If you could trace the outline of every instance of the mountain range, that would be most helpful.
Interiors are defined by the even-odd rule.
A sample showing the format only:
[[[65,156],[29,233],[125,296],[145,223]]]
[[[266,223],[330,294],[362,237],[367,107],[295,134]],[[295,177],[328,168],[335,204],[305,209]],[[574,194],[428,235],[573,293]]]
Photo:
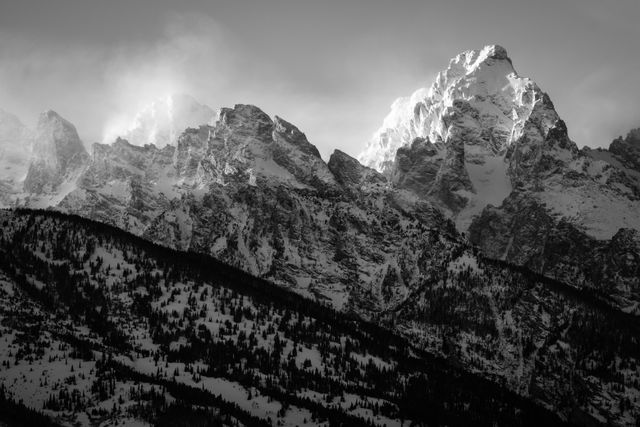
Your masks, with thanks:
[[[0,201],[4,207],[3,251],[23,255],[4,268],[7,298],[53,279],[44,272],[26,276],[20,263],[68,264],[70,271],[100,272],[105,259],[111,259],[107,277],[116,266],[139,272],[149,268],[140,256],[128,258],[120,245],[95,236],[91,223],[22,208],[50,209],[111,225],[132,235],[162,247],[209,257],[337,311],[340,316],[354,316],[410,342],[414,352],[426,352],[446,364],[499,385],[501,392],[525,397],[565,421],[585,425],[604,423],[633,425],[640,416],[638,377],[640,294],[640,131],[614,140],[608,149],[578,148],[550,99],[533,81],[518,74],[504,48],[494,45],[456,55],[429,87],[397,100],[362,154],[356,158],[336,150],[326,163],[301,130],[278,116],[271,117],[252,104],[214,110],[185,95],[159,100],[135,116],[130,127],[111,144],[95,143],[88,153],[74,126],[52,110],[42,114],[34,131],[27,128],[13,115],[0,111]],[[165,280],[164,288],[146,302],[153,308],[121,321],[147,325],[145,332],[121,331],[128,346],[118,347],[100,338],[96,346],[112,346],[120,364],[125,359],[138,366],[132,349],[150,340],[155,353],[185,366],[205,360],[172,354],[179,342],[195,352],[199,345],[183,328],[161,337],[149,327],[166,298],[191,299],[178,282]],[[125,297],[104,278],[95,289],[106,289],[100,299],[125,301],[108,309],[130,311],[136,290]],[[396,406],[373,424],[398,422],[404,403],[397,389],[389,388],[386,402]],[[57,287],[45,295],[70,307],[78,299]],[[79,252],[53,245],[58,241],[98,242]],[[118,286],[134,286],[128,275],[115,274]],[[94,313],[67,320],[78,329]],[[193,318],[191,328],[210,328],[206,321]],[[244,408],[250,415],[264,418],[267,414]],[[309,339],[311,349],[321,346],[318,338]],[[67,235],[75,227],[86,237]],[[163,339],[169,348],[153,347]],[[183,306],[175,309],[185,319]]]

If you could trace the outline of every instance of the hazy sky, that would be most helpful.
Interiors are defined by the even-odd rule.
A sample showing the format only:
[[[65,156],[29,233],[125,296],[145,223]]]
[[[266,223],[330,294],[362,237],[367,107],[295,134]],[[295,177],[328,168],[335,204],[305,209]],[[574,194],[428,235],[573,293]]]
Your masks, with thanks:
[[[85,142],[100,141],[108,125],[117,118],[132,113],[154,98],[175,92],[188,93],[214,108],[241,103],[252,103],[297,125],[326,157],[336,147],[356,156],[379,125],[393,100],[430,84],[438,71],[446,67],[449,59],[462,51],[494,43],[504,45],[520,75],[531,77],[550,95],[577,145],[607,146],[614,137],[640,125],[640,8],[639,0],[475,0],[471,1],[283,0],[177,1],[155,0],[0,0],[0,108],[16,113],[28,124],[32,124],[40,111],[52,108],[74,123]]]

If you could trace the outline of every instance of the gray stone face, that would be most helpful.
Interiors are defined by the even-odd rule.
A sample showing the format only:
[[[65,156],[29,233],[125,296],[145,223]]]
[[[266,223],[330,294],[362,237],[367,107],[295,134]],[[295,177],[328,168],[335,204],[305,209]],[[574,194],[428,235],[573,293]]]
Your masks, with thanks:
[[[626,166],[639,172],[640,172],[640,128],[630,131],[624,140],[622,137],[618,138],[612,142],[608,150],[613,154]]]
[[[338,183],[347,188],[354,188],[359,189],[384,185],[387,183],[387,179],[380,173],[359,163],[356,159],[339,150],[335,150],[331,156],[328,163],[328,167],[333,174]]]
[[[638,313],[637,305],[640,300],[640,269],[640,234],[639,230],[621,229],[609,240],[597,240],[564,219],[551,216],[546,208],[526,193],[514,193],[498,208],[486,208],[481,215],[472,225],[469,231],[469,238],[488,257],[509,261],[576,287],[589,289],[609,299],[612,304],[626,311]]]
[[[432,190],[441,167],[444,160],[442,153],[429,141],[422,138],[416,138],[410,146],[400,148],[397,152],[394,165],[391,174],[391,181],[395,187],[408,189],[419,195],[429,194]]]
[[[54,193],[65,180],[73,180],[85,165],[88,159],[88,154],[73,125],[53,111],[47,111],[40,116],[33,145],[33,153],[28,172],[24,182],[24,190],[28,193],[40,194],[45,193]]]

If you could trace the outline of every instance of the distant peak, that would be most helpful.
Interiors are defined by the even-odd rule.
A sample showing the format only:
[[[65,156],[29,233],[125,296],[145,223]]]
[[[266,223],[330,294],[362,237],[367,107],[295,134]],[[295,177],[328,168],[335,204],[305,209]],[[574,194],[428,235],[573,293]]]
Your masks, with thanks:
[[[491,66],[497,63],[507,63],[505,70],[508,73],[514,72],[512,62],[505,48],[499,45],[485,45],[482,49],[470,50],[465,51],[452,58],[445,73],[454,71],[454,74],[462,73],[467,75],[475,73],[484,66]]]
[[[237,104],[232,108],[224,107],[219,110],[219,119],[230,124],[238,122],[244,122],[249,119],[257,124],[266,124],[270,125],[273,123],[270,117],[262,110],[255,105],[247,104]]]
[[[51,120],[55,120],[63,118],[55,111],[53,110],[47,110],[42,113],[41,112],[40,118],[42,119]]]
[[[480,52],[480,58],[487,58],[503,60],[509,59],[507,52],[505,48],[499,45],[486,45]]]
[[[237,113],[249,115],[253,115],[268,116],[263,110],[256,106],[252,104],[235,104],[233,108],[233,112],[234,111]]]
[[[40,114],[38,124],[38,128],[46,127],[52,125],[62,126],[63,128],[67,128],[72,129],[75,133],[75,126],[70,122],[64,118],[54,110],[48,110]]]
[[[334,176],[337,182],[346,186],[361,186],[364,182],[371,184],[382,184],[387,180],[376,171],[363,165],[355,158],[342,151],[336,149],[331,155],[327,166]]]

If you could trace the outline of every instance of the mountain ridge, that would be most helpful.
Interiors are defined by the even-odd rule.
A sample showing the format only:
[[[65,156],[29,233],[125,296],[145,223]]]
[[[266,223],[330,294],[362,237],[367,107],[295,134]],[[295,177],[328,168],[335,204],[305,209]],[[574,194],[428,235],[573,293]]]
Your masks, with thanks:
[[[94,144],[91,156],[85,154],[73,126],[53,112],[44,115],[44,147],[64,146],[73,148],[61,159],[78,155],[83,164],[57,170],[56,151],[49,152],[55,166],[50,170],[34,164],[31,171],[46,170],[47,180],[27,175],[26,193],[2,193],[7,206],[53,207],[104,221],[175,248],[204,251],[242,268],[308,294],[321,295],[339,306],[348,305],[352,279],[373,294],[365,300],[380,307],[399,303],[428,271],[412,267],[424,228],[449,227],[447,221],[454,220],[458,229],[465,224],[472,242],[493,258],[504,259],[570,282],[574,286],[605,290],[625,311],[640,312],[638,284],[632,274],[620,279],[620,271],[631,271],[598,249],[612,241],[621,228],[637,230],[636,217],[631,214],[639,203],[635,196],[640,188],[640,177],[622,148],[634,143],[615,140],[612,154],[603,150],[577,150],[548,96],[529,80],[518,76],[505,50],[498,46],[488,46],[481,50],[464,52],[453,59],[436,80],[426,101],[420,99],[408,121],[410,128],[430,135],[418,137],[396,150],[394,162],[383,175],[337,150],[326,164],[301,130],[277,116],[272,119],[257,107],[243,104],[221,109],[212,123],[184,130],[174,144],[137,146],[118,138],[112,145]],[[602,270],[596,274],[605,281],[595,281],[580,265],[583,256],[606,260]],[[573,245],[562,266],[544,267],[564,243]],[[392,276],[395,290],[389,301],[379,290]],[[635,260],[640,250],[631,238],[623,252]],[[563,229],[566,240],[554,240],[554,231]],[[57,123],[60,138],[56,139],[48,120]],[[617,206],[616,216],[603,209],[604,204]],[[290,226],[266,226],[274,222]]]
[[[639,206],[640,170],[635,169],[636,132],[613,142],[609,150],[578,150],[549,98],[531,81],[518,76],[504,49],[491,46],[457,55],[437,79],[430,95],[423,91],[397,105],[399,127],[373,143],[373,149],[383,148],[379,171],[336,149],[327,162],[299,128],[277,116],[271,117],[258,107],[242,104],[220,109],[212,121],[182,130],[173,143],[137,145],[119,137],[111,144],[94,144],[90,155],[85,151],[74,127],[55,113],[45,114],[26,187],[0,187],[5,206],[46,207],[104,222],[154,243],[178,250],[203,254],[338,310],[389,327],[422,348],[544,404],[568,419],[574,410],[603,422],[608,416],[626,424],[638,408],[623,399],[636,396],[635,370],[618,367],[617,356],[630,366],[637,359],[628,325],[606,311],[604,304],[632,324],[640,313],[640,234],[634,214]],[[571,286],[560,293],[537,275]],[[593,298],[594,304],[570,297],[568,288]],[[611,345],[604,356],[593,337]],[[615,381],[602,373],[615,368]]]

